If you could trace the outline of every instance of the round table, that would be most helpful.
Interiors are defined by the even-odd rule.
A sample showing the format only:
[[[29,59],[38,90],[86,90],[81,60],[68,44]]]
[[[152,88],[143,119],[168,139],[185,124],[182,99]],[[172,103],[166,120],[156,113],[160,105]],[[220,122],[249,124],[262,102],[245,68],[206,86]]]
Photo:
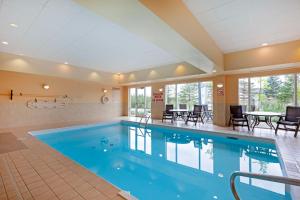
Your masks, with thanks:
[[[189,112],[189,110],[187,109],[171,109],[168,111],[173,112],[173,118],[174,120],[178,117],[176,116],[180,116],[180,114],[184,114]],[[185,120],[183,115],[182,118],[184,120]]]
[[[273,118],[271,117],[280,117],[285,116],[281,113],[273,112],[255,111],[252,111],[254,112],[245,112],[244,114],[247,116],[252,116],[254,119],[251,125],[252,129],[252,130],[262,122],[266,123],[271,129],[275,129],[275,128],[272,123],[271,119]],[[263,119],[259,118],[261,117],[265,118]]]

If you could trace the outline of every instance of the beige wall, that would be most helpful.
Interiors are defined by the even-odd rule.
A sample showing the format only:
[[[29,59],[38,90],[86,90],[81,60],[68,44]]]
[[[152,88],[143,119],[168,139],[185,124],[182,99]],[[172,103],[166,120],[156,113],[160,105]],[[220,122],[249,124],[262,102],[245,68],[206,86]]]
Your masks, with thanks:
[[[268,46],[259,48],[236,52],[230,53],[224,55],[224,65],[225,63],[224,69],[227,70],[245,69],[246,68],[274,65],[290,63],[295,63],[300,62],[300,40],[296,40],[298,41],[294,41],[281,44],[273,45]]]
[[[72,80],[47,76],[41,76],[12,72],[0,71],[0,128],[14,127],[56,123],[67,122],[92,121],[99,121],[109,119],[120,116],[122,113],[122,98],[121,98],[123,89],[117,89],[110,86],[92,82]],[[53,101],[55,97],[38,97],[37,96],[68,95],[71,99],[70,104],[63,108],[31,109],[26,106],[28,100],[33,100],[36,96],[39,101],[41,99]],[[100,100],[103,94],[103,89],[109,90],[107,94],[111,100],[108,104],[102,104]],[[12,101],[4,94],[8,94],[12,88],[16,96],[14,96]],[[43,90],[42,85],[46,83],[50,85],[50,90]],[[22,92],[24,96],[17,96]]]

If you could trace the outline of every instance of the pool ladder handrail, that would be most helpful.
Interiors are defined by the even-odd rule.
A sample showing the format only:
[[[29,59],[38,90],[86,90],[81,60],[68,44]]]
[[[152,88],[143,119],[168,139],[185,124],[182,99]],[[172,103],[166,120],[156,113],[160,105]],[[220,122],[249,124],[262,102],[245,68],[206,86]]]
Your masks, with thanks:
[[[143,115],[140,117],[139,126],[141,126],[143,118],[144,120],[145,118],[145,128],[147,126],[148,122],[151,117],[150,113],[149,115],[145,114],[146,115]]]
[[[275,182],[280,183],[297,186],[300,186],[300,179],[291,178],[287,177],[271,175],[260,174],[256,173],[251,173],[245,172],[237,171],[233,173],[232,172],[230,179],[230,184],[231,190],[236,200],[240,200],[235,185],[235,179],[237,176],[241,176],[250,178],[254,178],[263,180]]]

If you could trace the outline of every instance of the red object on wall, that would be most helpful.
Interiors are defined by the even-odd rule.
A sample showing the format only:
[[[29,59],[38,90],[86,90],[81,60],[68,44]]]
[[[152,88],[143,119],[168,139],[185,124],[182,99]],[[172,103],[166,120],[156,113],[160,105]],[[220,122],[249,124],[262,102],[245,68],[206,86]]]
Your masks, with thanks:
[[[224,87],[220,88],[217,88],[217,95],[220,96],[224,96]]]
[[[154,103],[159,102],[163,102],[163,92],[153,92],[152,96],[152,100]]]

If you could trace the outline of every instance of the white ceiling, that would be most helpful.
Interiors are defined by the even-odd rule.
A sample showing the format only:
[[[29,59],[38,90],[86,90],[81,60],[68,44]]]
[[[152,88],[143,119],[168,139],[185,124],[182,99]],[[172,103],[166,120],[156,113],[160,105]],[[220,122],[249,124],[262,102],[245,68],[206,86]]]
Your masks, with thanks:
[[[23,54],[31,57],[53,61],[61,63],[67,62],[72,65],[99,70],[117,73],[118,72],[127,72],[174,63],[183,61],[149,42],[100,16],[95,14],[71,0],[2,0],[2,5],[0,0],[0,41],[7,41],[9,45],[4,45],[0,43],[0,51],[16,54]],[[18,28],[11,27],[10,23],[18,24]]]
[[[193,14],[204,27],[222,50],[225,53],[260,47],[262,43],[275,44],[300,39],[300,25],[299,21],[300,17],[300,0],[182,0]]]

